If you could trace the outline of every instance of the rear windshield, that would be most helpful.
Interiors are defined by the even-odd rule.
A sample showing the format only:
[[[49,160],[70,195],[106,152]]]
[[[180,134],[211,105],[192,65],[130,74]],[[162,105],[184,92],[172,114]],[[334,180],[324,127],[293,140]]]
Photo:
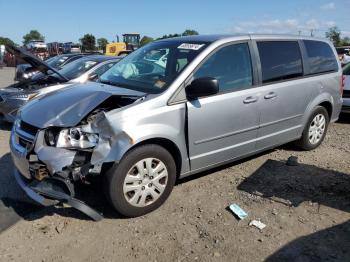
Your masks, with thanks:
[[[338,63],[333,51],[329,45],[325,42],[309,40],[303,40],[307,53],[307,57],[306,61],[309,66],[309,74],[315,74],[329,72],[334,72],[338,70]]]

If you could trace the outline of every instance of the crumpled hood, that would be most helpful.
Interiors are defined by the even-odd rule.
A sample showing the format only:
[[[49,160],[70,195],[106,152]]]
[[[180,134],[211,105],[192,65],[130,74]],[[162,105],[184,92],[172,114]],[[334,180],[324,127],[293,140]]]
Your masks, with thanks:
[[[105,100],[112,96],[132,96],[141,97],[145,95],[144,93],[123,88],[111,86],[104,84],[90,82],[85,84],[78,84],[53,92],[41,97],[34,99],[21,108],[21,118],[23,121],[39,128],[45,128],[50,126],[65,127],[69,127],[76,126],[80,121]]]

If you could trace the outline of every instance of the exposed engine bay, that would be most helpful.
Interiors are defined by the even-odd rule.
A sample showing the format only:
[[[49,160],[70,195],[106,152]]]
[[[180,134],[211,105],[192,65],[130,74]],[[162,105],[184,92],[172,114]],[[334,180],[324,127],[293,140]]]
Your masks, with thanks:
[[[54,76],[56,75],[44,75],[41,73],[39,73],[33,77],[33,79],[22,81],[9,86],[8,88],[17,88],[15,89],[26,91],[26,90],[30,91],[40,89],[45,87],[54,85],[59,84],[67,81],[63,81],[61,78]]]
[[[89,174],[100,174],[102,163],[106,162],[102,156],[109,156],[107,143],[109,146],[112,142],[112,127],[108,125],[108,121],[105,116],[105,113],[112,110],[121,108],[134,102],[138,99],[135,97],[127,97],[111,96],[97,107],[80,122],[76,127],[68,128],[50,127],[39,131],[37,135],[36,142],[33,151],[38,155],[38,162],[33,162],[32,169],[39,172],[35,172],[35,178],[42,179],[45,174],[48,176],[57,176],[61,178],[75,181],[79,180],[85,182]],[[40,171],[40,161],[47,167],[47,172]],[[39,167],[37,170],[35,167]]]

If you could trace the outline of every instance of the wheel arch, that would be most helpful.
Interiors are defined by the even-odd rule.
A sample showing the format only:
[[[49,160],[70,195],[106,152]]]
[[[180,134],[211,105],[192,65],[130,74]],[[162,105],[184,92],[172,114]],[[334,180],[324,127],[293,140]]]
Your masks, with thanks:
[[[327,111],[329,115],[329,119],[331,120],[332,118],[334,103],[333,97],[330,94],[326,93],[321,93],[310,102],[305,111],[302,122],[302,128],[300,131],[300,136],[314,110],[317,106],[323,106]]]
[[[176,167],[177,177],[178,178],[181,172],[182,164],[182,157],[181,152],[179,148],[176,144],[176,143],[171,140],[167,138],[160,137],[156,137],[154,138],[150,138],[140,141],[132,146],[124,153],[124,155],[128,152],[132,150],[137,147],[148,144],[155,144],[160,146],[166,149],[173,156],[175,163]]]
[[[333,106],[331,102],[329,101],[323,101],[325,102],[321,102],[318,106],[320,106],[324,107],[327,111],[329,119],[330,120],[331,120],[333,111]]]

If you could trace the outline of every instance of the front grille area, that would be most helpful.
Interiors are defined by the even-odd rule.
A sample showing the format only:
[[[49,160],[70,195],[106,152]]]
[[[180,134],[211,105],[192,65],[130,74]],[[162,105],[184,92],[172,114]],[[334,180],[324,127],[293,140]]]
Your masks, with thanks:
[[[350,90],[343,90],[343,98],[350,98]]]
[[[38,128],[27,123],[22,121],[21,120],[19,124],[15,130],[15,142],[21,149],[22,150],[31,150],[36,135],[39,129],[40,128]]]
[[[29,148],[32,144],[32,141],[28,141],[28,140],[21,138],[23,137],[18,136],[18,144],[23,147],[25,148]]]
[[[25,132],[33,136],[37,135],[36,134],[39,129],[40,128],[38,128],[23,121],[21,121],[20,124],[20,129]]]

